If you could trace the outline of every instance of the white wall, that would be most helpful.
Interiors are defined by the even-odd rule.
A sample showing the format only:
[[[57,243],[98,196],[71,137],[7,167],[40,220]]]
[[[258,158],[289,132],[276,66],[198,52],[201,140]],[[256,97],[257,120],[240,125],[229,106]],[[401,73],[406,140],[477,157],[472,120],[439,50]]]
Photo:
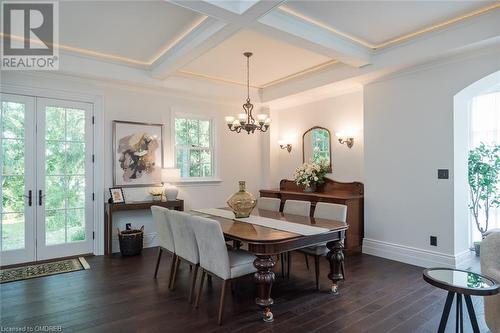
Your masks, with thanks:
[[[454,208],[454,126],[454,96],[465,87],[487,75],[500,69],[500,49],[496,48],[485,53],[477,52],[419,68],[365,86],[364,106],[365,164],[365,236],[363,251],[369,253],[424,266],[446,265],[451,266],[458,264],[467,249],[467,244],[460,239],[454,242],[454,235],[457,228],[464,228],[461,236],[466,238],[464,225],[455,225]],[[450,169],[450,180],[437,180],[437,171],[440,167]],[[429,235],[438,236],[438,247],[429,246]],[[457,221],[466,220],[457,216]]]
[[[16,72],[3,72],[1,84],[16,85],[82,94],[95,94],[103,97],[104,105],[104,140],[98,144],[104,145],[104,183],[99,190],[104,191],[105,199],[109,197],[108,188],[112,186],[112,120],[123,120],[158,123],[164,123],[164,132],[165,166],[172,166],[170,130],[171,112],[183,112],[207,114],[213,115],[216,120],[216,140],[218,144],[216,155],[219,161],[219,176],[223,182],[212,184],[203,184],[179,185],[179,197],[185,200],[186,209],[204,207],[216,207],[225,206],[226,199],[238,189],[238,180],[246,180],[248,190],[258,196],[258,190],[262,187],[261,148],[265,135],[260,133],[252,135],[232,133],[227,129],[223,117],[240,113],[241,105],[237,104],[230,105],[211,101],[180,97],[166,91],[136,88],[90,80],[80,80],[65,76],[51,75],[38,75]],[[114,215],[114,233],[117,227],[124,229],[125,223],[131,222],[136,226],[145,225],[146,246],[156,245],[155,231],[149,211],[136,211],[134,212],[119,212]],[[149,200],[149,188],[127,188],[123,190],[127,201]],[[114,251],[118,251],[117,242],[114,241]]]
[[[313,126],[321,126],[330,130],[332,137],[332,158],[333,172],[327,177],[340,181],[363,181],[363,91],[359,91],[279,110],[272,110],[273,126],[272,130],[274,141],[269,142],[276,147],[271,150],[273,154],[278,154],[273,166],[274,170],[271,176],[271,187],[278,187],[280,179],[291,179],[295,168],[302,164],[303,160],[302,149],[302,134]],[[354,129],[356,133],[354,146],[350,149],[345,145],[339,143],[334,133]],[[290,154],[285,150],[280,150],[276,140],[291,138],[294,145]]]

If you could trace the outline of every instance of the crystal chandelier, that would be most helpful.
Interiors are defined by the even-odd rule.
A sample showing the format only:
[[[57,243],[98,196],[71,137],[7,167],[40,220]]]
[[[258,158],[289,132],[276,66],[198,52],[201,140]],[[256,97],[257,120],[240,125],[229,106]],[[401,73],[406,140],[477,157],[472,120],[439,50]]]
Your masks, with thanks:
[[[226,122],[230,130],[239,133],[243,130],[247,131],[248,134],[253,133],[257,130],[260,131],[265,132],[268,130],[271,120],[266,114],[259,114],[256,116],[257,120],[253,117],[252,112],[254,105],[250,102],[249,91],[249,59],[252,54],[251,52],[246,52],[243,54],[247,59],[247,96],[246,103],[242,106],[245,112],[238,115],[237,120],[234,116],[229,116],[225,117]]]

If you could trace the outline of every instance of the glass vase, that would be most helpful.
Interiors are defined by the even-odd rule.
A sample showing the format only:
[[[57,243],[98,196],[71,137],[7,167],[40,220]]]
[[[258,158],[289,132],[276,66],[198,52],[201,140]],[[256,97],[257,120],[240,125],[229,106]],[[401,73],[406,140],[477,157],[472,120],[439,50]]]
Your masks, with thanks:
[[[246,186],[245,181],[239,181],[239,191],[232,195],[227,201],[228,206],[231,208],[236,218],[245,218],[250,216],[250,214],[257,204],[257,200],[255,198],[250,192],[246,191]]]

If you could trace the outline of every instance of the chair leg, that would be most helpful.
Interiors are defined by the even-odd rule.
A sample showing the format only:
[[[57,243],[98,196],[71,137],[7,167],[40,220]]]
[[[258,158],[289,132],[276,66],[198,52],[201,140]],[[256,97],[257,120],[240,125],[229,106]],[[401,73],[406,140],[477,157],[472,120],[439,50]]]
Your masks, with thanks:
[[[308,255],[305,253],[304,252],[305,261],[307,269],[309,270],[309,268]]]
[[[176,275],[177,275],[178,267],[180,263],[180,260],[178,256],[176,256],[175,260],[175,264],[173,270],[171,279],[170,284],[170,290],[173,290],[175,285]]]
[[[197,272],[198,272],[199,265],[197,264],[198,265],[194,265],[194,270],[192,273],[192,278],[190,290],[189,299],[189,303],[192,303],[193,301],[195,285],[196,285]]]
[[[160,246],[159,248],[157,260],[156,267],[155,266],[154,279],[158,278],[157,277],[157,275],[159,267],[160,261],[162,254],[162,249]]]
[[[168,280],[168,287],[169,291],[172,283],[172,277],[174,273],[175,266],[177,259],[177,257],[175,253],[174,253],[171,260],[169,275]]]
[[[201,280],[198,289],[196,297],[195,306],[195,308],[198,308],[199,306],[201,295],[203,289],[204,279],[205,281],[206,271],[203,269],[201,269]]]
[[[320,265],[319,260],[320,256],[316,256],[318,255],[314,256],[315,262],[315,274],[316,290],[319,290],[319,283]]]
[[[291,251],[287,253],[287,279],[291,278],[290,277],[291,268],[292,258],[292,251]]]
[[[281,268],[282,278],[284,279],[286,274],[285,269],[285,254],[283,253],[280,254]]]
[[[227,280],[223,280],[222,288],[221,291],[219,307],[218,320],[218,325],[222,325],[223,310],[225,298],[225,294],[226,286],[229,281]]]

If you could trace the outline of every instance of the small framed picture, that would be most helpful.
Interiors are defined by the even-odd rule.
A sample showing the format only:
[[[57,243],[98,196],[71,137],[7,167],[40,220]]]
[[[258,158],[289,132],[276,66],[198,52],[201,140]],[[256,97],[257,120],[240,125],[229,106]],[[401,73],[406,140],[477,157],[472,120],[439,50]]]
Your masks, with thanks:
[[[125,203],[125,201],[123,191],[121,187],[115,187],[113,188],[109,188],[110,193],[111,197],[111,203]]]

